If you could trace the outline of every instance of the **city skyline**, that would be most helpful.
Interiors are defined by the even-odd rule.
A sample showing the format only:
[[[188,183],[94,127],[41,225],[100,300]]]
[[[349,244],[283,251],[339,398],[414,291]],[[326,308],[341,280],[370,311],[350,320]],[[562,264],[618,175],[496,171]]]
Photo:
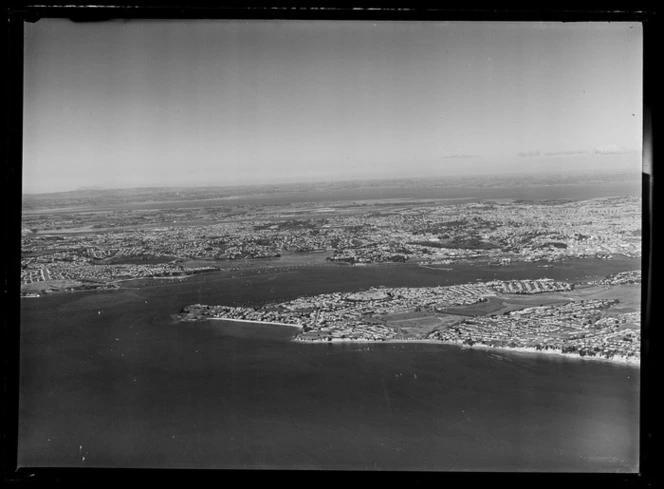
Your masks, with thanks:
[[[138,21],[77,24],[62,20],[44,20],[25,26],[23,193],[66,191],[84,187],[117,187],[229,185],[484,174],[488,173],[615,170],[640,172],[642,129],[642,31],[639,23],[386,22],[310,21]]]

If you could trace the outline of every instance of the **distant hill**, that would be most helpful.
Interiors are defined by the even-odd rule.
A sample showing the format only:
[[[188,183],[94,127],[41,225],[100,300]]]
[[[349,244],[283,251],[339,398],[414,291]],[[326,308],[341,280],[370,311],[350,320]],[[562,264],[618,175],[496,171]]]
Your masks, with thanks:
[[[416,178],[359,180],[235,186],[171,187],[146,187],[113,189],[96,186],[79,188],[72,191],[23,195],[22,206],[24,212],[46,209],[57,209],[74,207],[105,208],[135,204],[193,201],[202,201],[214,199],[235,199],[258,196],[328,195],[333,200],[334,196],[352,190],[357,195],[362,195],[362,190],[366,189],[368,195],[396,195],[398,189],[441,189],[446,195],[459,194],[460,189],[483,188],[524,188],[565,186],[580,187],[591,185],[632,184],[640,189],[641,173],[600,173],[596,172],[576,173],[563,172],[558,174],[510,174]]]

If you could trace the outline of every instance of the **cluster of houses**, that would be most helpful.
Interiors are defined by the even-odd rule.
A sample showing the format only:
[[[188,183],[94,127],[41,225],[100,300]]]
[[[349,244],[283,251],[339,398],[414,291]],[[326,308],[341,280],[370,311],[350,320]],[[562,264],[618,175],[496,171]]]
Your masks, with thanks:
[[[617,300],[593,299],[582,301],[575,301],[565,304],[533,307],[511,312],[507,314],[483,316],[466,319],[448,328],[436,330],[427,336],[431,339],[469,345],[479,344],[489,346],[558,351],[564,353],[603,357],[638,358],[640,354],[640,344],[639,317],[638,313],[624,313],[606,316],[605,311],[618,302]]]

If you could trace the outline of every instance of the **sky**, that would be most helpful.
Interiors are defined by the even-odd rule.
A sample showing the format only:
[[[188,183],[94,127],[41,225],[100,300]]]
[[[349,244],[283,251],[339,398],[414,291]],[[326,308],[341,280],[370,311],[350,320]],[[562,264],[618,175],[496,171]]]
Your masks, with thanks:
[[[215,20],[127,21],[75,23],[62,19],[47,19],[25,24],[23,193],[55,192],[92,187],[114,188],[156,186],[233,185],[289,182],[467,175],[522,172],[621,170],[640,172],[642,137],[642,29],[639,23],[395,22],[347,21]]]

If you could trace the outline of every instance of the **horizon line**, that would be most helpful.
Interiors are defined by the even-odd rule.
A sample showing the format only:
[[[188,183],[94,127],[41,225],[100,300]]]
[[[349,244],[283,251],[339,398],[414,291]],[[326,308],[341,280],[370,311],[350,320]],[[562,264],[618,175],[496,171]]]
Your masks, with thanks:
[[[604,170],[581,168],[579,169],[568,169],[562,170],[556,169],[532,171],[521,171],[474,173],[458,173],[447,175],[426,175],[404,176],[395,175],[384,177],[371,175],[354,178],[340,179],[293,180],[274,182],[261,182],[257,183],[245,182],[230,184],[185,184],[181,185],[165,184],[112,187],[96,186],[84,186],[67,190],[45,191],[22,191],[22,196],[31,196],[92,191],[150,190],[163,189],[188,189],[219,188],[230,189],[234,188],[267,187],[301,185],[310,186],[322,184],[335,184],[371,182],[392,182],[409,180],[444,179],[463,179],[493,177],[526,177],[539,176],[544,177],[586,174],[614,175],[633,174],[635,178],[644,172],[636,173],[626,169],[608,169]]]

